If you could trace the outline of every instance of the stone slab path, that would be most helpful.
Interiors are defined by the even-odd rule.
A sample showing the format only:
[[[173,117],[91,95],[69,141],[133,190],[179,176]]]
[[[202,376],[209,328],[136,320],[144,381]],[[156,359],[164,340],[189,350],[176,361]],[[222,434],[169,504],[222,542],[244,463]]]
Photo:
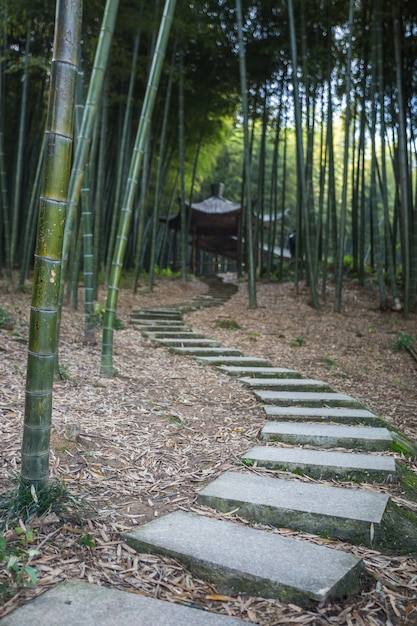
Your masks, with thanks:
[[[275,368],[269,360],[243,355],[241,351],[219,346],[212,340],[193,333],[182,321],[184,311],[221,304],[236,291],[236,287],[216,279],[208,296],[200,296],[183,307],[142,309],[132,314],[132,324],[150,340],[166,346],[170,350],[217,368],[226,375],[239,377],[242,384],[249,387],[264,407],[266,421],[258,435],[265,445],[256,445],[242,455],[240,472],[226,472],[198,492],[198,502],[227,516],[223,520],[202,514],[177,511],[139,526],[124,535],[124,540],[138,551],[168,555],[176,558],[197,575],[213,582],[221,591],[272,597],[306,607],[311,601],[320,602],[358,591],[364,563],[353,554],[305,540],[284,536],[272,527],[292,529],[370,546],[384,537],[384,521],[391,509],[389,495],[358,488],[335,487],[336,480],[381,481],[395,479],[396,463],[390,452],[394,438],[382,420],[350,396],[333,391],[325,382],[307,379],[289,368]],[[58,625],[64,612],[67,616],[65,626],[78,626],[81,614],[83,624],[101,624],[105,626],[139,624],[172,625],[189,623],[195,625],[238,624],[242,621],[184,607],[107,589],[84,583],[71,583],[60,586],[1,620],[1,626],[15,626],[22,623],[43,623],[36,616],[47,616],[48,626]],[[332,480],[330,485],[299,481],[299,473]],[[260,529],[232,519],[233,513],[270,529]],[[253,473],[255,466],[271,467],[269,476]],[[280,471],[279,478],[273,475],[275,467]]]

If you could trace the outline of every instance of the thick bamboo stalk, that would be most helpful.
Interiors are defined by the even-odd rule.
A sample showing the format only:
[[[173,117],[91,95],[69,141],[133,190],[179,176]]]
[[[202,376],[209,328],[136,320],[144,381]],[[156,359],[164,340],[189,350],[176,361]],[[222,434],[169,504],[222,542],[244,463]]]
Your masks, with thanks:
[[[26,386],[26,397],[22,447],[21,477],[23,482],[42,485],[47,482],[49,471],[49,449],[52,408],[52,392],[55,354],[57,349],[57,322],[62,248],[71,162],[75,92],[81,26],[82,0],[57,0],[56,20],[47,121],[45,137],[46,150],[39,212],[31,309]]]

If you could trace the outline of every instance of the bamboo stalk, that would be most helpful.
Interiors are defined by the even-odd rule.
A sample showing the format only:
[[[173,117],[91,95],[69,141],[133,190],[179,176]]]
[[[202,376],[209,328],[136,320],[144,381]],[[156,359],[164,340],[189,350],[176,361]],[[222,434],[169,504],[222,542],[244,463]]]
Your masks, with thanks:
[[[57,321],[62,249],[72,151],[75,90],[81,27],[82,0],[57,0],[55,30],[47,120],[45,136],[46,147],[39,212],[31,309],[27,368],[25,412],[21,454],[21,477],[23,482],[41,485],[46,483],[49,472],[49,449],[52,408],[52,392],[55,354],[57,349]]]

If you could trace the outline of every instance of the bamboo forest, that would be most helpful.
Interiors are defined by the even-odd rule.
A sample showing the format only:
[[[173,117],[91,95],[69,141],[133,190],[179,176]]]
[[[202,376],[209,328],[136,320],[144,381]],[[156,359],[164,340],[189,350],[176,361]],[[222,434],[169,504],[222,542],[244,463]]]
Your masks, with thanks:
[[[407,0],[0,0],[0,443],[0,624],[95,624],[221,624],[375,626],[416,623],[417,573],[416,310],[417,284],[417,1]],[[158,621],[140,601],[153,599],[170,619]],[[60,599],[50,613],[41,602],[51,593]]]
[[[374,272],[379,286],[380,306],[403,307],[405,317],[415,307],[417,276],[415,105],[416,11],[412,2],[349,1],[219,2],[177,2],[161,68],[160,85],[153,88],[155,103],[145,99],[163,8],[163,2],[88,2],[83,8],[81,42],[75,92],[74,152],[63,248],[64,279],[75,299],[77,282],[84,279],[89,301],[99,280],[110,281],[113,262],[134,273],[135,289],[144,270],[152,286],[154,268],[186,269],[190,257],[186,219],[178,238],[177,268],[173,268],[172,239],[165,217],[209,196],[210,182],[224,181],[226,197],[256,214],[242,230],[237,270],[253,277],[260,274],[282,276],[286,259],[278,251],[286,247],[289,232],[297,235],[296,278],[307,276],[314,306],[319,307],[329,279],[337,282],[335,309],[343,298],[343,273],[348,270],[362,281],[367,272]],[[1,2],[0,139],[1,264],[7,279],[21,286],[32,271],[38,206],[46,148],[44,140],[55,10],[54,2],[6,2]],[[117,232],[121,231],[124,243],[121,251]]]

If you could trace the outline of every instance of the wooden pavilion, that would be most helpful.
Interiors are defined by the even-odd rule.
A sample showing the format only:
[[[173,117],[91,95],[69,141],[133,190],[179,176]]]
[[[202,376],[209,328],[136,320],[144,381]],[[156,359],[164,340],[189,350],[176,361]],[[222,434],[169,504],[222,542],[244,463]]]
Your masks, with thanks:
[[[196,274],[198,250],[217,257],[221,256],[237,261],[239,233],[241,221],[241,206],[226,199],[223,195],[224,183],[211,184],[211,196],[199,203],[185,203],[187,223],[189,224],[189,234],[191,238],[191,271]],[[181,216],[179,211],[175,216],[168,218],[168,228],[172,230],[177,234],[181,229]]]

